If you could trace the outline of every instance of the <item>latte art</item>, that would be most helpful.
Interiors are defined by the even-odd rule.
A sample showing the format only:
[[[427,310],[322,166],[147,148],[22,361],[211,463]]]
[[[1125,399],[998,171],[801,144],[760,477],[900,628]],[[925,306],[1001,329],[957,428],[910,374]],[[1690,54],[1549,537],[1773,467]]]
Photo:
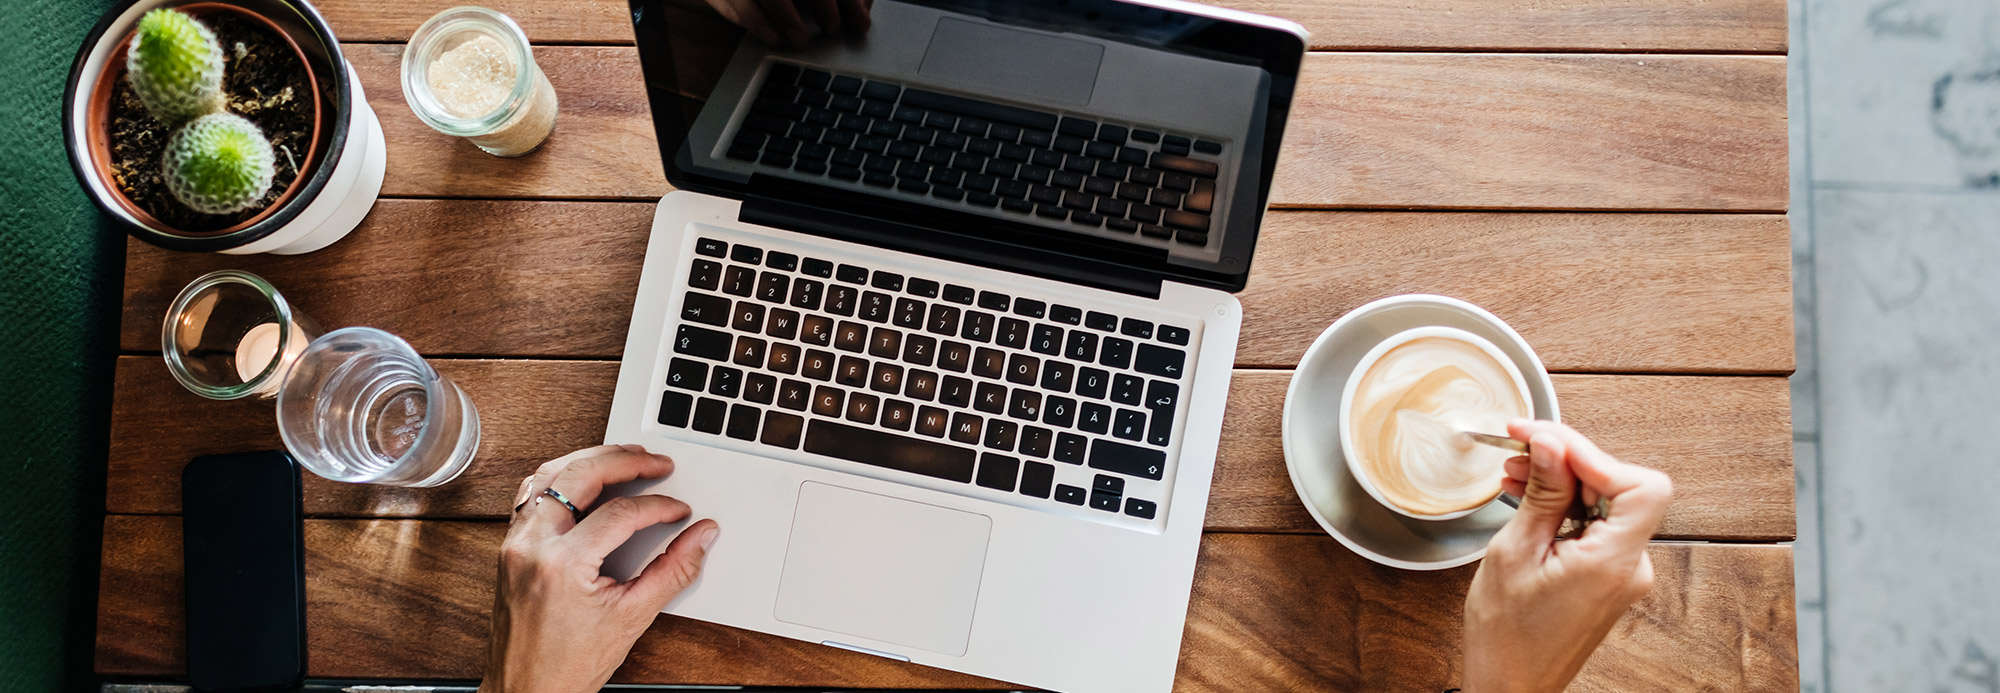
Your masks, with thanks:
[[[1440,515],[1474,508],[1497,497],[1504,475],[1503,464],[1513,453],[1471,442],[1460,430],[1504,434],[1508,421],[1530,415],[1516,376],[1478,345],[1448,337],[1426,336],[1392,347],[1363,373],[1350,405],[1348,430],[1361,465],[1385,500],[1418,515]]]

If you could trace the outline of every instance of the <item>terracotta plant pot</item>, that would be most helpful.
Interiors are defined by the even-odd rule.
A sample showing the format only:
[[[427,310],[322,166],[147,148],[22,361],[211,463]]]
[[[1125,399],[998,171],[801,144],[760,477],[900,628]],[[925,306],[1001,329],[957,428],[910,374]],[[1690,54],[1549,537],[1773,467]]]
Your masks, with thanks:
[[[365,215],[379,193],[386,160],[381,129],[336,41],[315,9],[304,0],[243,0],[231,3],[164,0],[127,0],[106,14],[84,43],[73,66],[65,97],[64,130],[73,169],[96,206],[134,237],[168,249],[243,254],[258,253],[295,254],[317,250],[347,235]],[[314,103],[313,134],[297,175],[273,203],[249,219],[219,230],[187,231],[168,226],[126,198],[112,176],[109,137],[110,103],[117,81],[125,77],[125,57],[133,27],[146,11],[171,6],[201,19],[226,13],[260,24],[284,39],[304,66]]]

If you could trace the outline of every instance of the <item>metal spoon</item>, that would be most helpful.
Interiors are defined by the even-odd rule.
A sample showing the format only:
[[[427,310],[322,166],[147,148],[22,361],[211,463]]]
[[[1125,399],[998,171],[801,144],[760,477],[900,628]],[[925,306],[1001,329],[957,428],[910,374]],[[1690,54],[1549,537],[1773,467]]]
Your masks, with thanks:
[[[1577,520],[1579,525],[1575,530],[1580,533],[1581,527],[1607,516],[1610,509],[1609,497],[1601,497],[1594,506],[1587,508],[1581,506],[1581,486],[1579,482],[1577,500],[1570,514],[1573,520]],[[1530,444],[1507,437],[1471,431],[1460,432],[1474,442],[1514,452],[1523,455],[1529,454]],[[1518,508],[1520,500],[1512,495],[1504,493],[1499,498],[1510,507]]]

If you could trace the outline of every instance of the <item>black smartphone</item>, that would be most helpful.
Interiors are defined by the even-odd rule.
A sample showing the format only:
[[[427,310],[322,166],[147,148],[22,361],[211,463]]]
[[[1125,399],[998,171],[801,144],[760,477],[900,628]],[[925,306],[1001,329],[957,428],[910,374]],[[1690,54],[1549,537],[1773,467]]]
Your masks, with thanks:
[[[188,682],[199,691],[261,691],[297,688],[303,683],[306,661],[302,483],[298,463],[281,450],[196,457],[186,467],[182,475]]]

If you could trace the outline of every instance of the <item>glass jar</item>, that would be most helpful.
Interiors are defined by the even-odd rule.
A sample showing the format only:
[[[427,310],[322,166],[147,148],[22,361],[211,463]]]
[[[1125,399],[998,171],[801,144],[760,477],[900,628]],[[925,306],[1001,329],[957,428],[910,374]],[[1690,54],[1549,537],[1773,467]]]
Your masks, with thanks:
[[[268,399],[275,397],[291,365],[308,344],[323,333],[317,322],[295,310],[272,285],[252,273],[225,269],[202,276],[183,289],[170,306],[162,329],[162,351],[170,372],[188,390],[209,399],[228,400],[249,397]]]
[[[558,109],[556,93],[534,59],[527,37],[510,17],[490,9],[468,6],[443,10],[420,26],[406,48],[400,68],[406,101],[421,120],[439,132],[466,138],[488,153],[504,157],[522,156],[539,148],[553,132]]]

